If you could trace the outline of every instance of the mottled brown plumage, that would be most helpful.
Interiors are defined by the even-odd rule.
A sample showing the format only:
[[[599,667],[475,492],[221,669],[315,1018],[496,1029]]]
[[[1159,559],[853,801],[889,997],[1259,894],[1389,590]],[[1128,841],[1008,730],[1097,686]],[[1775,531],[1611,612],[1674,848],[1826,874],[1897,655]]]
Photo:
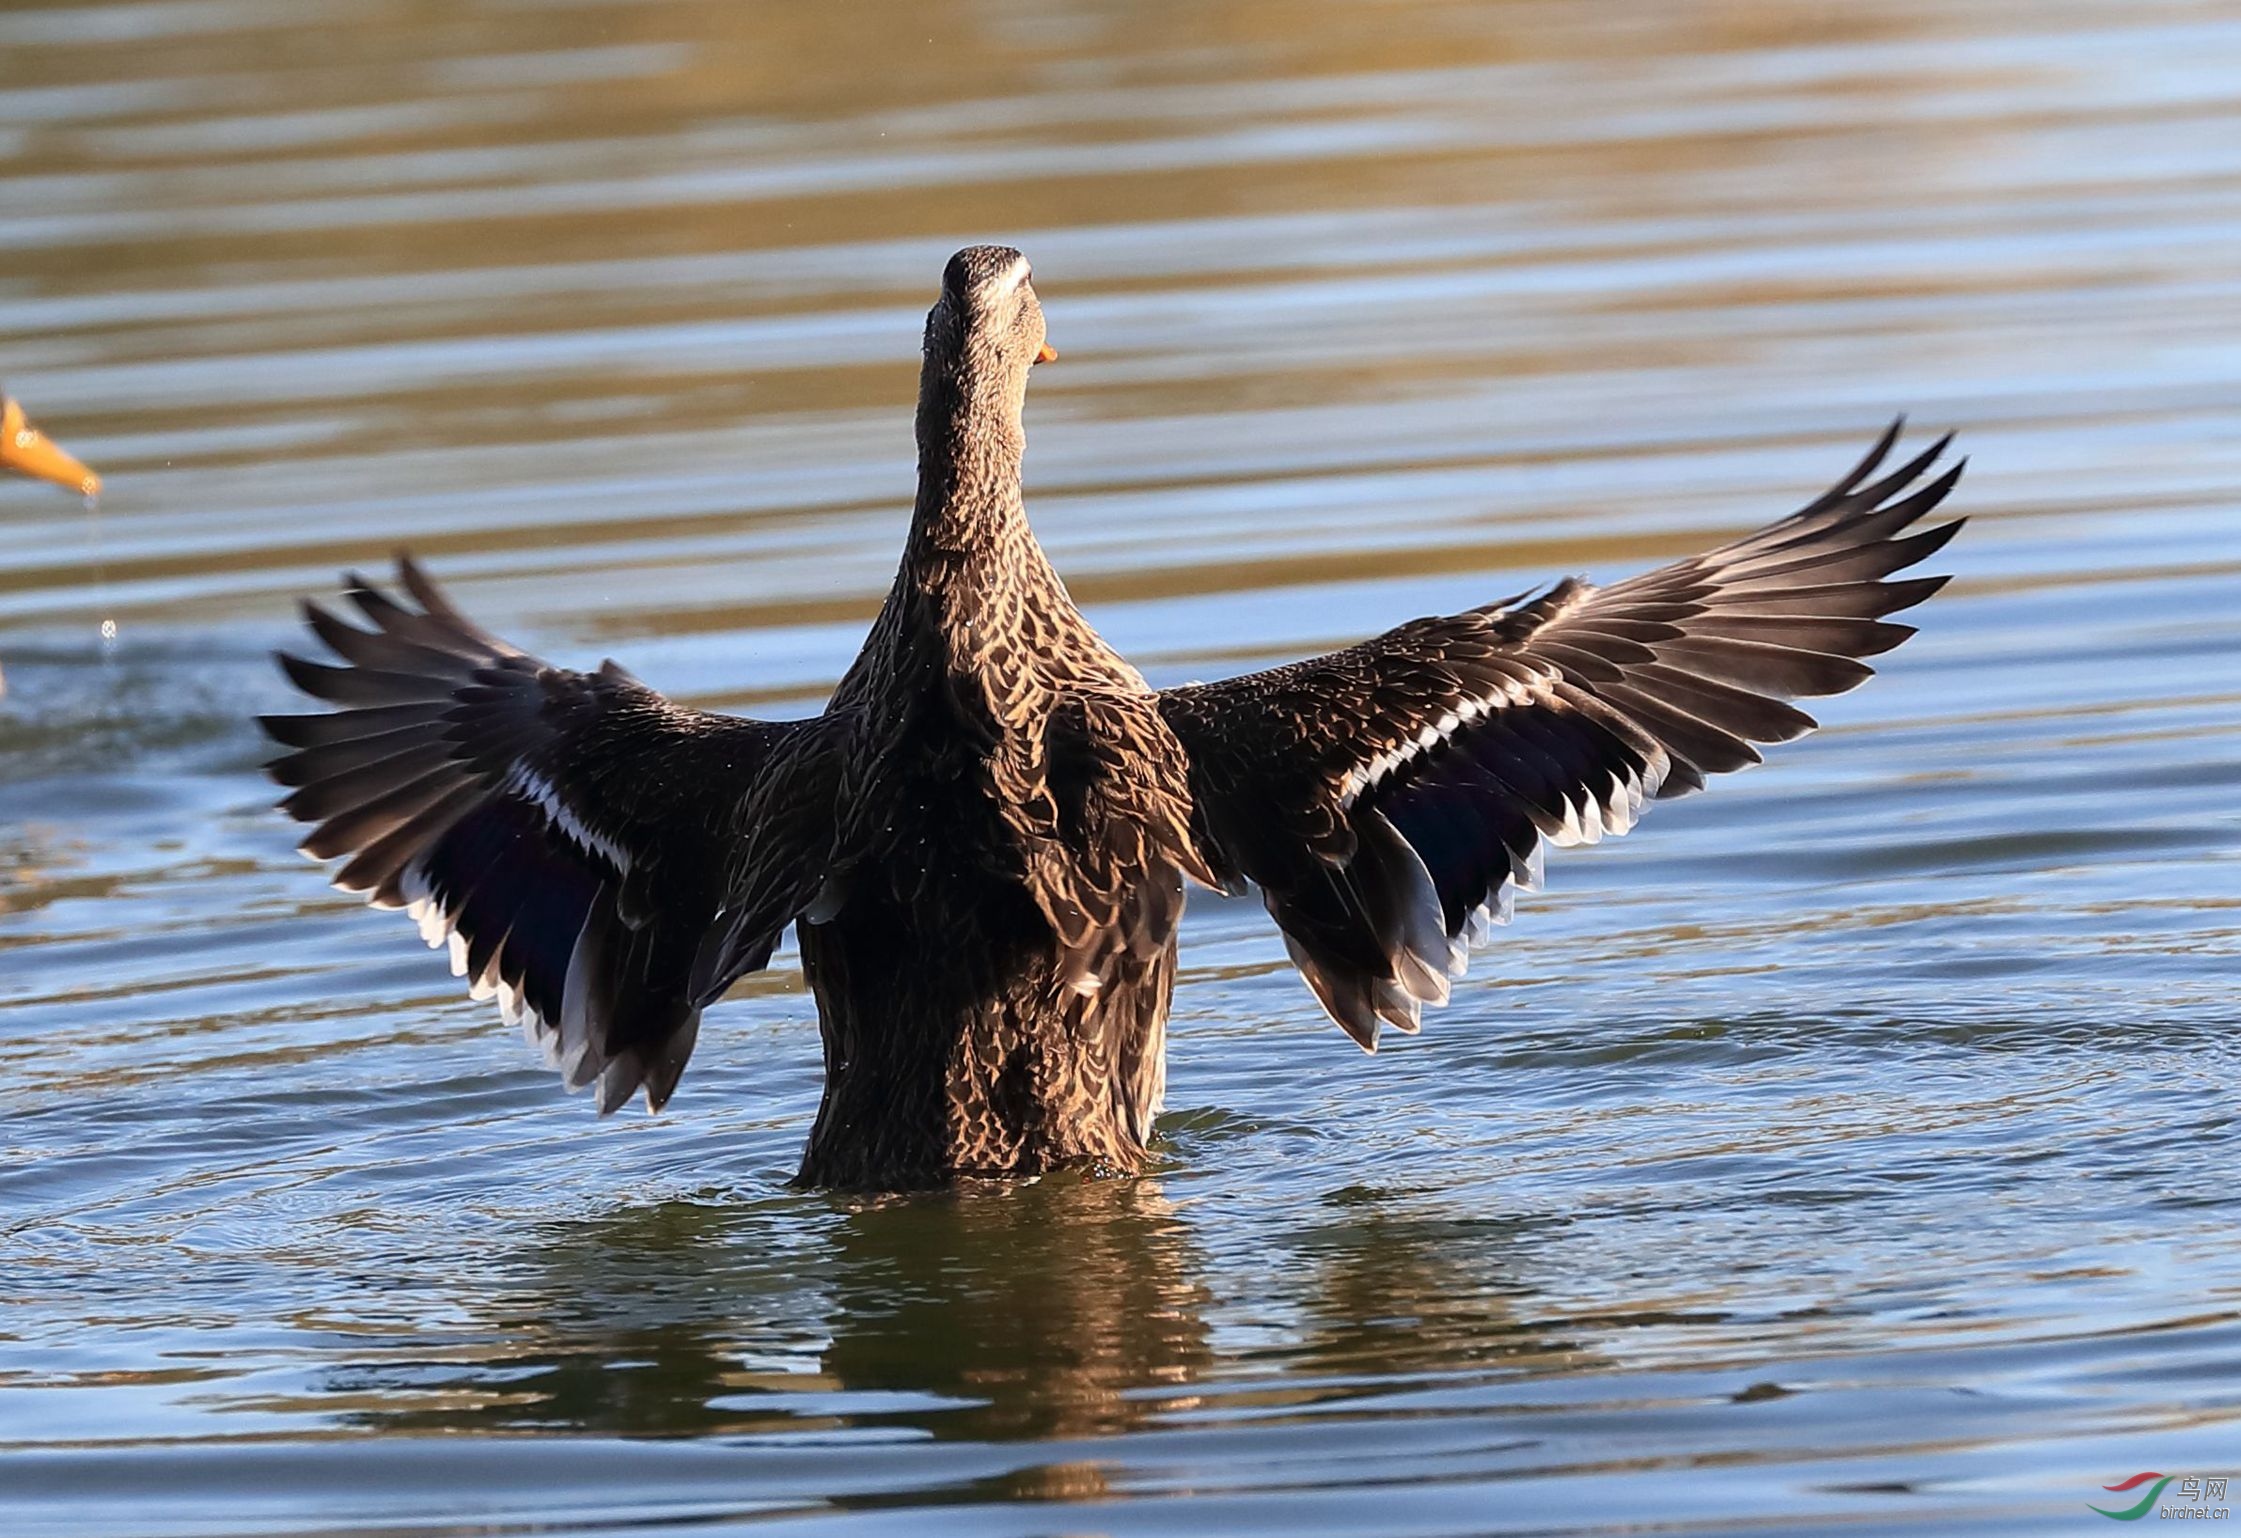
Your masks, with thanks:
[[[477,993],[494,993],[575,1087],[595,1083],[602,1112],[640,1091],[656,1110],[676,1087],[704,1010],[796,926],[824,1034],[827,1084],[800,1178],[846,1187],[907,1187],[1093,1161],[1124,1170],[1140,1162],[1164,1091],[1164,1031],[1186,882],[1261,894],[1329,1015],[1369,1050],[1383,1022],[1409,1030],[1462,972],[1466,948],[1537,876],[1542,848],[1626,831],[1647,800],[1689,790],[1814,724],[1784,700],[1848,689],[1911,630],[1882,618],[1932,595],[1944,579],[1885,580],[1940,547],[1959,524],[1905,533],[1950,491],[1960,467],[1916,487],[1944,444],[1877,480],[1896,426],[1841,484],[1796,515],[1719,549],[1603,589],[1567,579],[1536,598],[1412,622],[1344,652],[1225,682],[1156,692],[1087,626],[1030,533],[1019,494],[1028,368],[1051,354],[1024,258],[1004,247],[972,247],[953,258],[928,321],[918,417],[920,491],[900,570],[862,652],[818,718],[773,724],[681,710],[609,663],[590,675],[550,667],[475,628],[408,559],[399,565],[410,606],[353,577],[347,595],[370,630],[307,605],[311,626],[345,666],[281,659],[300,688],[343,709],[264,722],[289,751],[271,765],[314,858],[348,857],[337,884],[411,911]]]

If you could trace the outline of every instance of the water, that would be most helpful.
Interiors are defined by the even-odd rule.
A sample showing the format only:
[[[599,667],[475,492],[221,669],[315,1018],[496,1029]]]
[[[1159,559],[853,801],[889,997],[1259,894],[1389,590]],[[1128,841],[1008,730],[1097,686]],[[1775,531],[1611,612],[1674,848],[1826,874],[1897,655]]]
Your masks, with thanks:
[[[743,6],[677,0],[139,1],[0,10],[0,377],[109,478],[101,525],[44,487],[0,492],[0,1526],[11,1535],[590,1534],[742,1522],[835,1533],[2021,1532],[2099,1529],[2086,1504],[2135,1471],[2241,1475],[2241,1046],[2232,994],[2241,925],[2241,25],[2226,6],[2134,0],[1847,7],[1353,3]],[[699,706],[807,711],[844,668],[892,570],[908,501],[916,328],[946,253],[979,238],[1027,248],[1063,355],[1031,393],[1030,507],[1094,621],[1163,683],[1265,664],[1574,569],[1614,575],[1774,517],[1825,485],[1899,408],[1972,453],[1953,587],[1823,733],[1598,849],[1570,852],[1426,1033],[1366,1059],[1320,1017],[1255,904],[1193,901],[1158,1166],[1147,1177],[878,1203],[787,1190],[817,1090],[816,1034],[790,955],[715,1012],[672,1111],[595,1123],[397,921],[325,889],[270,811],[249,715],[288,701],[263,653],[293,636],[290,600],[408,544],[494,629],[576,665],[607,655]]]

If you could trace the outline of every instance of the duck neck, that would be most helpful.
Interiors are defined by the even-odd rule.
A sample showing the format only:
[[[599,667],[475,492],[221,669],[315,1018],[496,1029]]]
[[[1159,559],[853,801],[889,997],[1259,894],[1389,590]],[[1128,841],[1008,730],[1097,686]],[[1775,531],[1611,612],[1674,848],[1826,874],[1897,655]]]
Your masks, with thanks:
[[[1020,545],[1032,545],[1025,518],[1020,478],[1024,447],[1022,419],[1024,379],[991,378],[970,366],[929,356],[923,370],[917,421],[919,479],[910,548],[922,570],[933,576],[988,558],[1014,555]]]

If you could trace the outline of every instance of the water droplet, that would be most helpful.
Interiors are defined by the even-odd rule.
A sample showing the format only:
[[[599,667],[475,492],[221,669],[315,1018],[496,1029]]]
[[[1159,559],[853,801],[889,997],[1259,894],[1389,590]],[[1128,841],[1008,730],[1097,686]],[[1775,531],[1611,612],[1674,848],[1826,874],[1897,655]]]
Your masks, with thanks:
[[[100,633],[104,643],[112,643],[116,641],[118,634],[118,627],[116,621],[112,618],[104,618],[100,624]]]

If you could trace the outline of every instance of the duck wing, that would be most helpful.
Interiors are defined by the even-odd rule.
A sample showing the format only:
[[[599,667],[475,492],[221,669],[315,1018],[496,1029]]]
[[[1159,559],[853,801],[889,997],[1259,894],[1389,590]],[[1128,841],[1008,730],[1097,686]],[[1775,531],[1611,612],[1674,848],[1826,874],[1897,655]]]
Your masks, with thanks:
[[[306,621],[342,665],[278,654],[281,667],[302,691],[342,708],[327,713],[260,717],[264,731],[288,750],[265,767],[290,793],[281,809],[313,827],[300,849],[315,860],[344,859],[334,884],[413,915],[431,947],[446,946],[475,998],[493,996],[573,1089],[594,1083],[603,1115],[641,1089],[655,1111],[670,1097],[694,1044],[703,1004],[690,986],[696,959],[741,868],[752,803],[818,722],[771,723],[682,709],[609,662],[591,674],[551,666],[474,626],[409,558],[400,558],[398,579],[415,607],[354,575],[345,594],[370,630],[307,602]],[[761,842],[764,858],[808,858],[778,838]]]
[[[1923,482],[1950,439],[1878,477],[1899,435],[1897,422],[1847,477],[1794,515],[1711,551],[1602,588],[1569,578],[1536,597],[1410,622],[1358,646],[1262,673],[1162,692],[1160,708],[1189,756],[1195,830],[1209,861],[1235,890],[1258,885],[1295,962],[1328,1012],[1366,1050],[1374,1050],[1381,1020],[1414,1032],[1424,1003],[1442,1003],[1487,923],[1507,921],[1514,891],[1537,885],[1544,844],[1592,843],[1628,831],[1648,801],[1701,788],[1707,776],[1760,762],[1758,745],[1793,740],[1817,724],[1786,700],[1845,692],[1873,673],[1863,662],[1915,633],[1883,617],[1928,599],[1946,577],[1891,578],[1942,548],[1961,523],[1907,532],[1950,493],[1964,461]]]

